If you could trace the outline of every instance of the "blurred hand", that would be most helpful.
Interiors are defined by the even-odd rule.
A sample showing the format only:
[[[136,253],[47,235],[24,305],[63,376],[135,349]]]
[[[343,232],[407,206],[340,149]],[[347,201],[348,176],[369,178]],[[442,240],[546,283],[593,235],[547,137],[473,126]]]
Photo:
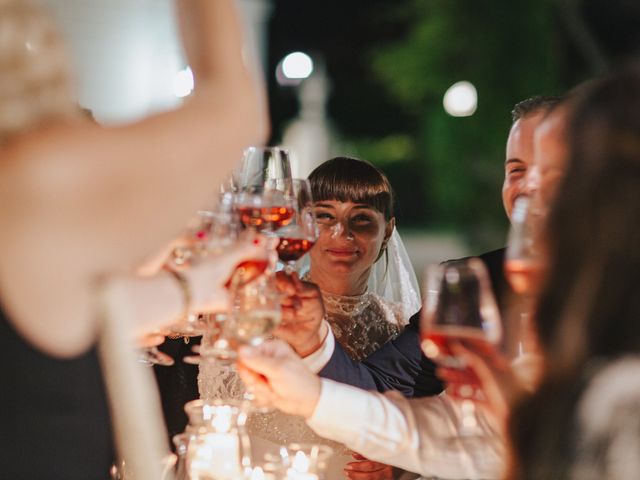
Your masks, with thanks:
[[[229,309],[229,295],[225,286],[235,270],[241,263],[255,261],[265,265],[271,261],[272,253],[263,237],[257,237],[250,241],[240,241],[220,254],[208,255],[190,266],[180,271],[188,278],[192,291],[192,307],[194,311],[220,311]]]
[[[319,348],[327,333],[322,327],[322,321],[324,317],[324,308],[319,288],[313,283],[302,281],[296,273],[288,274],[276,272],[276,284],[278,289],[282,294],[281,304],[282,312],[282,321],[278,328],[274,331],[274,335],[290,344],[297,353],[302,357],[309,355]]]
[[[307,369],[303,362],[287,344],[277,340],[272,340],[255,347],[243,347],[239,349],[238,372],[250,391],[255,395],[256,402],[260,405],[275,407],[287,413],[298,415],[308,418],[313,414],[320,396],[321,386],[320,378]]]
[[[369,460],[357,453],[353,453],[352,455],[357,461],[351,462],[350,461],[344,469],[346,477],[352,480],[393,480],[393,467],[380,463]]]
[[[136,268],[136,274],[143,276],[150,276],[158,272],[165,264],[169,263],[174,268],[182,265],[176,265],[173,259],[175,258],[176,252],[187,252],[192,245],[192,240],[185,236],[181,236],[172,240],[158,251],[144,259],[142,263]]]
[[[518,380],[507,358],[495,350],[489,355],[474,347],[472,343],[462,341],[451,345],[452,352],[457,357],[464,361],[477,376],[483,391],[487,399],[487,405],[488,409],[502,425],[506,425],[510,410],[516,398],[524,393],[524,389]],[[460,373],[450,369],[438,368],[437,375],[446,382],[458,383]]]

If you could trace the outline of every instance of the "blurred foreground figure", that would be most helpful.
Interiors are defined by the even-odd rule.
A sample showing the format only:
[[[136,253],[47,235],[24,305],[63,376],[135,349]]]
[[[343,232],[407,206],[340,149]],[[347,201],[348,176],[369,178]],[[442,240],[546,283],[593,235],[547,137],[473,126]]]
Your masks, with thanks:
[[[509,479],[606,479],[638,478],[640,474],[640,247],[640,224],[637,219],[640,202],[640,68],[636,65],[586,88],[576,99],[568,126],[569,154],[565,177],[553,192],[556,197],[547,225],[549,272],[538,303],[536,319],[539,340],[545,359],[546,370],[537,393],[522,402],[513,412],[510,430],[514,455]]]
[[[232,166],[244,145],[261,142],[267,126],[261,92],[241,57],[241,32],[231,0],[193,0],[177,2],[184,44],[198,86],[193,96],[180,108],[125,127],[108,129],[95,125],[78,109],[67,53],[53,22],[40,10],[26,0],[0,0],[0,244],[0,375],[3,383],[0,398],[0,477],[16,479],[81,479],[106,478],[113,456],[109,420],[99,366],[93,346],[98,328],[95,301],[95,284],[109,272],[127,270],[172,238]],[[116,279],[126,290],[137,328],[174,320],[189,306],[201,308],[220,306],[224,299],[222,285],[238,260],[259,255],[259,247],[237,250],[216,267],[210,262],[186,272],[181,283],[167,271],[147,279]]]

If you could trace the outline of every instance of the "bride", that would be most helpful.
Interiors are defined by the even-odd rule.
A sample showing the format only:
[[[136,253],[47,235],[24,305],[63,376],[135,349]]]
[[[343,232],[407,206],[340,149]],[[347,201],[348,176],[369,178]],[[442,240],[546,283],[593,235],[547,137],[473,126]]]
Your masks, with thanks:
[[[375,351],[399,332],[421,305],[418,284],[405,249],[395,227],[393,212],[393,191],[387,178],[379,169],[364,161],[346,157],[336,157],[320,165],[309,176],[314,200],[319,232],[318,240],[310,252],[303,279],[317,284],[321,291],[327,320],[337,340],[352,359],[360,361]],[[267,414],[253,415],[248,425],[252,436],[280,444],[311,441],[329,444],[345,457],[349,453],[346,448],[318,437],[307,427],[301,418],[277,412]],[[240,398],[244,392],[243,384],[233,369],[210,362],[201,364],[198,380],[200,394],[203,399]]]

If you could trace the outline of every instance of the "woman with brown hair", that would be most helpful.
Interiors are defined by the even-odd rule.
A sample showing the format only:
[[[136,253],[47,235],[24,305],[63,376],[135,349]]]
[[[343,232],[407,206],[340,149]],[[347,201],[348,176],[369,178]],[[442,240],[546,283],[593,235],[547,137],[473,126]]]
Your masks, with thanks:
[[[537,331],[546,366],[541,385],[534,395],[522,401],[511,414],[510,432],[513,446],[513,460],[508,479],[556,479],[637,478],[640,474],[640,324],[640,226],[637,220],[640,201],[640,68],[636,65],[586,87],[573,105],[568,135],[570,156],[566,175],[560,186],[547,225],[548,276],[539,299],[536,316]]]

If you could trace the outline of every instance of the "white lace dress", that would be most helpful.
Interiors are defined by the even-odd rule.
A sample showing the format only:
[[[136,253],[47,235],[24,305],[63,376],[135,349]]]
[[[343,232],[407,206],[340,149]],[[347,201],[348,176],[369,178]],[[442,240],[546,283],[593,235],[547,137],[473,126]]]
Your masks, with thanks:
[[[341,296],[322,292],[327,319],[337,340],[351,358],[358,361],[364,359],[397,334],[408,321],[402,316],[402,305],[388,302],[376,294],[368,292],[357,296]],[[281,445],[292,443],[320,443],[330,445],[342,459],[341,465],[352,459],[349,450],[344,446],[317,436],[306,424],[302,417],[285,414],[279,411],[263,414],[253,414],[248,421],[248,429],[251,436]],[[226,366],[213,363],[203,363],[200,367],[198,382],[201,399],[240,399],[244,392],[244,386],[233,366]]]

